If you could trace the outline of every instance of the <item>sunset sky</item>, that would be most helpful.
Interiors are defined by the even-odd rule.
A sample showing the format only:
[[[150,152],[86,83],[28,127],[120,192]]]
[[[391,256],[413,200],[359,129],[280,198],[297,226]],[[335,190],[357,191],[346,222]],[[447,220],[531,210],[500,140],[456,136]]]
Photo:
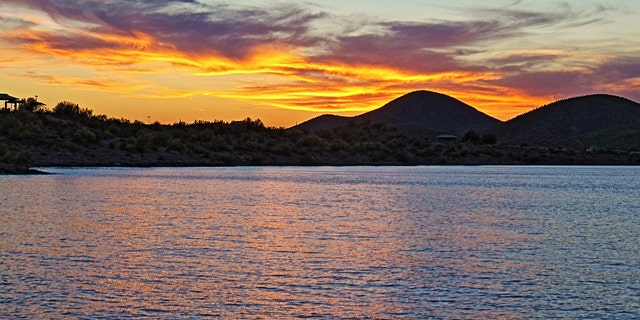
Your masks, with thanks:
[[[200,120],[237,120],[249,117],[262,119],[266,125],[287,127],[324,113],[353,115],[374,109],[403,94],[420,89],[436,91],[451,95],[494,117],[505,120],[556,99],[592,93],[611,93],[640,102],[640,10],[637,0],[508,1],[434,0],[213,1],[209,0],[0,0],[0,92],[23,98],[35,96],[50,107],[63,100],[71,101],[110,117],[167,122]]]

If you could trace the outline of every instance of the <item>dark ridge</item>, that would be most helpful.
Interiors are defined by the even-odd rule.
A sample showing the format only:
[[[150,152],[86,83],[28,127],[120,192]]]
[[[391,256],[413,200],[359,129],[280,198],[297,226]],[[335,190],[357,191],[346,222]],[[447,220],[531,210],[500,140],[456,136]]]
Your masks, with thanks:
[[[400,97],[375,110],[350,118],[326,115],[314,118],[295,127],[314,131],[325,129],[330,129],[344,125],[349,121],[362,122],[382,122],[388,125],[415,130],[419,128],[429,131],[461,135],[469,130],[482,131],[499,124],[499,120],[495,119],[452,97],[431,91],[415,91]]]
[[[479,111],[467,104],[447,95],[429,91],[415,91],[398,98],[392,101],[380,108],[364,114],[358,117],[366,119],[370,119],[375,122],[385,122],[391,125],[402,127],[403,126],[421,126],[428,129],[443,132],[462,135],[469,130],[482,131],[501,122]]]
[[[346,117],[329,114],[324,114],[304,122],[293,127],[298,128],[310,131],[316,131],[325,130],[347,125],[349,121],[353,121],[354,117]]]
[[[580,149],[588,148],[601,149],[640,149],[640,104],[625,98],[604,94],[594,94],[561,100],[536,109],[510,120],[493,129],[502,143],[523,144],[552,147],[562,147]]]

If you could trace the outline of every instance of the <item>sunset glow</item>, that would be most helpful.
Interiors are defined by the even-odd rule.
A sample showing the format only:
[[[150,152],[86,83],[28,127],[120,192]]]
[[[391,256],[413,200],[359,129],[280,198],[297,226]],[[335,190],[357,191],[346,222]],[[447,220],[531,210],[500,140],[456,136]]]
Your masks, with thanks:
[[[486,1],[481,4],[471,1],[417,1],[400,7],[398,3],[355,1],[344,4],[337,1],[310,3],[244,0],[231,3],[204,0],[189,2],[175,0],[149,1],[85,1],[1,0],[0,5],[0,92],[23,98],[36,96],[51,107],[63,100],[75,102],[99,114],[136,120],[151,119],[167,123],[185,119],[234,120],[249,117],[262,119],[267,125],[287,127],[324,113],[354,115],[374,109],[397,97],[414,90],[433,90],[453,96],[492,116],[505,120],[560,98],[593,93],[610,93],[640,101],[640,32],[634,24],[640,16],[632,0],[617,0],[604,2],[508,1]]]

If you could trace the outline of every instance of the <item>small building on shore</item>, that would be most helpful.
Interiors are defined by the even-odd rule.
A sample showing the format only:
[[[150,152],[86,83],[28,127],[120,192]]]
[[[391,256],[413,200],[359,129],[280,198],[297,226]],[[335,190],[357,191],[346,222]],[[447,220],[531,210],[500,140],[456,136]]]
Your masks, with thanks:
[[[443,142],[453,142],[457,141],[458,137],[456,135],[450,134],[441,134],[436,137],[437,140]]]
[[[13,110],[17,110],[21,102],[22,101],[18,98],[5,93],[0,93],[0,102],[4,102],[3,110],[10,110],[10,105],[13,105]]]

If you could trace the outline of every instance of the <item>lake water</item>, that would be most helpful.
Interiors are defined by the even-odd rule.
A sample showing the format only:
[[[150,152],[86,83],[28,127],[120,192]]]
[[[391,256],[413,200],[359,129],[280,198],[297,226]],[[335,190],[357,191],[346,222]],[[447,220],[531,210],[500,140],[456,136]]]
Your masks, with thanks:
[[[0,318],[285,318],[372,319],[416,318],[473,319],[568,318],[640,318],[640,167],[397,167],[175,168],[45,169],[58,174],[46,176],[0,176]]]

